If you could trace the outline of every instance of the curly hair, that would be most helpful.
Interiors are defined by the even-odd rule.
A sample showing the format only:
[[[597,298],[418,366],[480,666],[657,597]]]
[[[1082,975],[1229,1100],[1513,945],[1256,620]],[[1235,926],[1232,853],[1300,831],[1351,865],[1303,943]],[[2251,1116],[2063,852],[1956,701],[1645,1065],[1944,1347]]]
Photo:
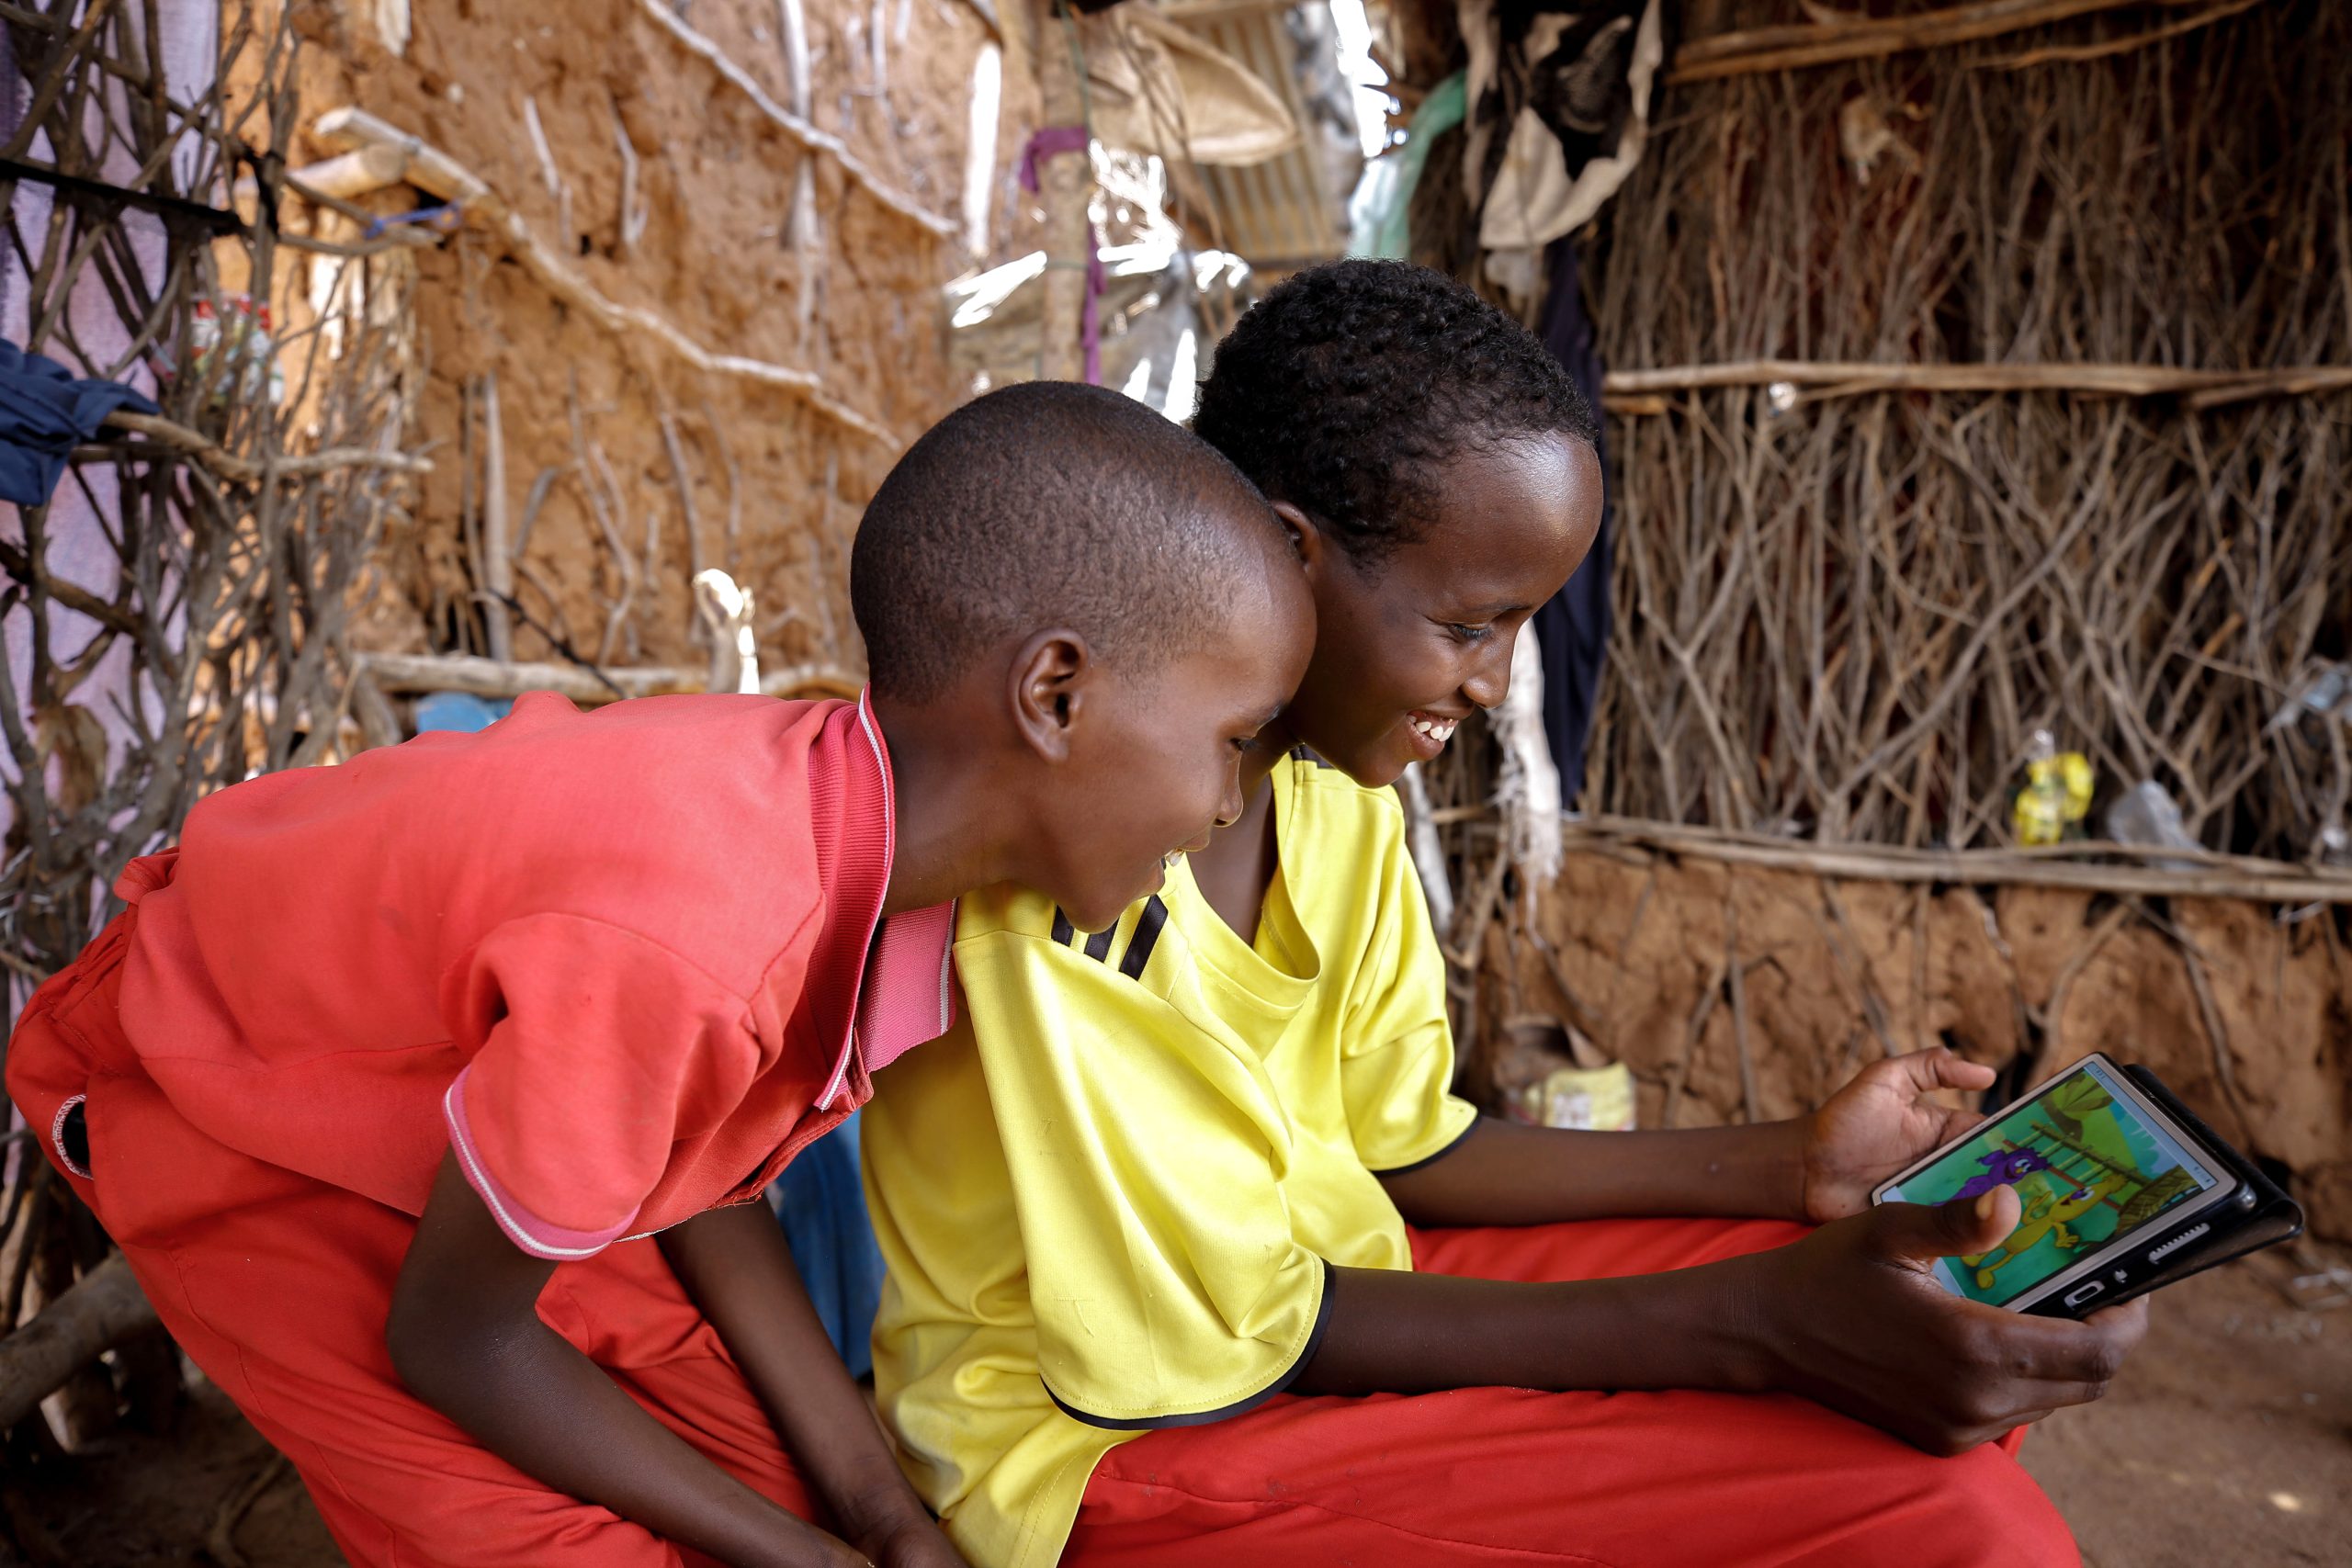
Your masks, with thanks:
[[[1532,334],[1463,285],[1433,270],[1396,261],[1349,259],[1301,271],[1275,288],[1246,314],[1217,347],[1193,423],[1194,432],[1227,456],[1273,501],[1289,502],[1310,513],[1354,559],[1375,562],[1418,536],[1433,521],[1441,470],[1457,457],[1551,433],[1592,444],[1598,434],[1592,412],[1567,375]]]

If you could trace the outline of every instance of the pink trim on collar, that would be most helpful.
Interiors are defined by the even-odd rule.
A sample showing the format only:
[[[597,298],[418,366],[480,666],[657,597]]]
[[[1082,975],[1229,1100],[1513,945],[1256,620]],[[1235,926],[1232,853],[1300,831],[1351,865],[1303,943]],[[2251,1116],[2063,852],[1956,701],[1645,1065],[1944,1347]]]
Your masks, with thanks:
[[[952,954],[956,907],[954,901],[884,919],[880,913],[895,847],[895,784],[888,749],[871,705],[871,686],[861,692],[856,706],[857,726],[878,775],[884,880],[873,891],[874,907],[859,950],[865,961],[852,989],[853,1005],[834,1067],[815,1105],[829,1111],[847,1085],[854,1058],[869,1074],[916,1045],[945,1033],[955,1021]]]
[[[867,962],[859,998],[855,1036],[857,1054],[869,1073],[876,1072],[910,1049],[946,1033],[956,1019],[951,960],[957,905],[951,901],[888,918],[883,922]]]

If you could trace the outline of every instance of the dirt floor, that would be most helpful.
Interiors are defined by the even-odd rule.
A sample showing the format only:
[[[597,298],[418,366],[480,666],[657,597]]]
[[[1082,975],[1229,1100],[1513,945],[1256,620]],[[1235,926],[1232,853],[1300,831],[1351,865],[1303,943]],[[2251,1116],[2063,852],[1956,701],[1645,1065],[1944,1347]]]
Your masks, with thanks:
[[[2293,1279],[2322,1265],[2319,1253],[2280,1253],[2188,1281],[2163,1296],[2149,1340],[2102,1405],[2052,1416],[2025,1449],[2026,1462],[2075,1527],[2088,1568],[2279,1568],[2352,1564],[2352,1303],[2318,1310],[2293,1304]],[[14,1476],[5,1493],[9,1514],[34,1562],[104,1567],[217,1562],[204,1549],[224,1506],[257,1484],[262,1488],[234,1529],[232,1548],[251,1568],[327,1568],[342,1562],[297,1482],[210,1385],[204,1386],[168,1438],[126,1434],[97,1453]],[[2352,1255],[2330,1251],[2324,1262],[2352,1263]]]

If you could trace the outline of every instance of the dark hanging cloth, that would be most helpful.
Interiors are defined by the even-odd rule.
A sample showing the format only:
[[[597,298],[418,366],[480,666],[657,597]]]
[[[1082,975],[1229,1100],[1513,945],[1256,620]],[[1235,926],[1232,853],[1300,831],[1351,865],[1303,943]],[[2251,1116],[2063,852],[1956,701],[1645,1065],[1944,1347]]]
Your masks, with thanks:
[[[1603,370],[1593,327],[1586,310],[1573,238],[1564,235],[1547,247],[1548,288],[1540,332],[1545,346],[1576,384],[1594,412],[1604,490],[1601,523],[1589,555],[1559,593],[1539,609],[1533,620],[1542,652],[1544,676],[1544,720],[1560,780],[1562,804],[1574,809],[1582,788],[1589,739],[1611,624],[1611,578],[1613,549],[1613,507],[1603,430],[1600,426]]]
[[[156,404],[129,386],[99,379],[77,379],[51,360],[0,340],[0,500],[24,506],[43,504],[51,498],[74,447],[95,438],[107,416],[124,406],[150,416],[161,412]]]

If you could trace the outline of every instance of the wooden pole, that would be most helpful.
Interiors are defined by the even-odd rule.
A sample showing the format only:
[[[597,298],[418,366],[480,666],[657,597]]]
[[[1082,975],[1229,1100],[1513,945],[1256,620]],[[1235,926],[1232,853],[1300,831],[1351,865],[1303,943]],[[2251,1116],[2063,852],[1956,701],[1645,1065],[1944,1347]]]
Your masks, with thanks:
[[[13,1427],[104,1351],[160,1325],[122,1256],[117,1254],[62,1292],[28,1324],[0,1341],[0,1431]]]
[[[1084,375],[1081,328],[1091,249],[1091,231],[1088,208],[1092,187],[1091,154],[1082,147],[1039,159],[1038,201],[1044,214],[1044,245],[1048,260],[1043,281],[1040,378],[1076,381]],[[1059,13],[1055,0],[1032,0],[1032,45],[1041,90],[1043,130],[1084,126],[1085,105],[1069,30],[1073,24]]]

